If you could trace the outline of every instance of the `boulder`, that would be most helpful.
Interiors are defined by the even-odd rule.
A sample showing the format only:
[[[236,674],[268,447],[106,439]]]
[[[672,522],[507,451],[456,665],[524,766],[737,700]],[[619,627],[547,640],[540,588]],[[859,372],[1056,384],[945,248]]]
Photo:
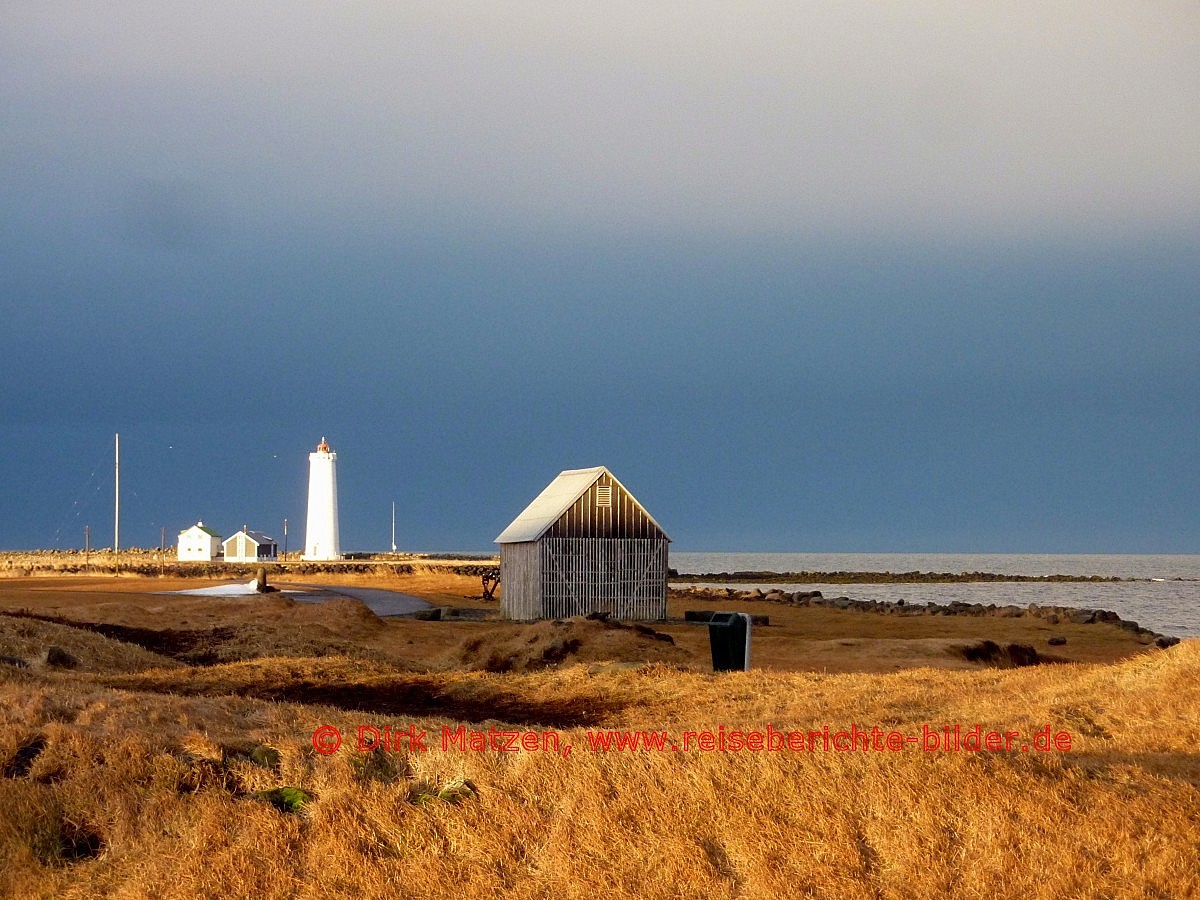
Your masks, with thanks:
[[[60,647],[51,645],[47,650],[47,656],[46,661],[47,665],[57,668],[74,669],[78,664],[78,659],[66,650]]]

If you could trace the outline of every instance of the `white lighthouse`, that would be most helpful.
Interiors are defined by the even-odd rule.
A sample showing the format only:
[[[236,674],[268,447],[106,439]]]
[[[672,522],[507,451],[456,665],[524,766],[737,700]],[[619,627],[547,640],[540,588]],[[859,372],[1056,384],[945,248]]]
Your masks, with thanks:
[[[336,560],[341,558],[339,537],[336,468],[337,454],[331,450],[323,436],[315,452],[309,454],[310,470],[307,521],[304,560]]]

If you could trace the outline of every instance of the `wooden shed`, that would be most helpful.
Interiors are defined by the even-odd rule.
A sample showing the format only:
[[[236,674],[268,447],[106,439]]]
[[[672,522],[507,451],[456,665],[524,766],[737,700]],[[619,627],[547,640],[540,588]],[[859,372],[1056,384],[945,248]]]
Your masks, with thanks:
[[[604,466],[562,471],[499,536],[501,568],[501,607],[506,618],[521,620],[560,618],[602,611],[620,619],[657,620],[665,619],[669,537],[641,504]]]

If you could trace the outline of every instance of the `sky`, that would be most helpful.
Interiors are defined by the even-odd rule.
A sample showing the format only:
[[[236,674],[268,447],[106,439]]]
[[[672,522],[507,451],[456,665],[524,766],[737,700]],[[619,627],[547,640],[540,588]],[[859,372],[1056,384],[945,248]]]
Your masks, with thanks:
[[[81,547],[89,525],[94,546],[112,545],[113,434],[121,433],[121,546],[156,546],[199,519],[228,535],[244,524],[301,546],[309,454],[324,435],[337,453],[343,549],[387,549],[394,501],[398,545],[407,550],[482,550],[560,470],[606,464],[663,525],[679,551],[1200,553],[1200,9],[1190,0],[1014,2],[551,2],[110,3],[8,0],[0,37],[0,435],[6,452],[0,506],[0,549]]]

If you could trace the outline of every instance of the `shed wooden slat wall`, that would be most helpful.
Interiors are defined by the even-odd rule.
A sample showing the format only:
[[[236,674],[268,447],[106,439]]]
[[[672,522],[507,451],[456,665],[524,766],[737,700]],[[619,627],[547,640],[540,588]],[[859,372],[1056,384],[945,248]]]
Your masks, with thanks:
[[[563,618],[603,611],[616,618],[657,621],[666,618],[666,587],[669,539],[650,516],[606,470],[536,541],[501,544],[500,552],[502,576],[501,601],[504,616],[513,619]]]
[[[616,618],[660,620],[666,617],[665,594],[668,546],[667,539],[589,539],[548,538],[541,540],[541,617],[560,618],[597,612],[607,612]]]
[[[510,544],[502,544],[500,550],[502,576],[501,605],[505,617],[518,620],[541,618],[540,569],[540,547],[535,541]]]

